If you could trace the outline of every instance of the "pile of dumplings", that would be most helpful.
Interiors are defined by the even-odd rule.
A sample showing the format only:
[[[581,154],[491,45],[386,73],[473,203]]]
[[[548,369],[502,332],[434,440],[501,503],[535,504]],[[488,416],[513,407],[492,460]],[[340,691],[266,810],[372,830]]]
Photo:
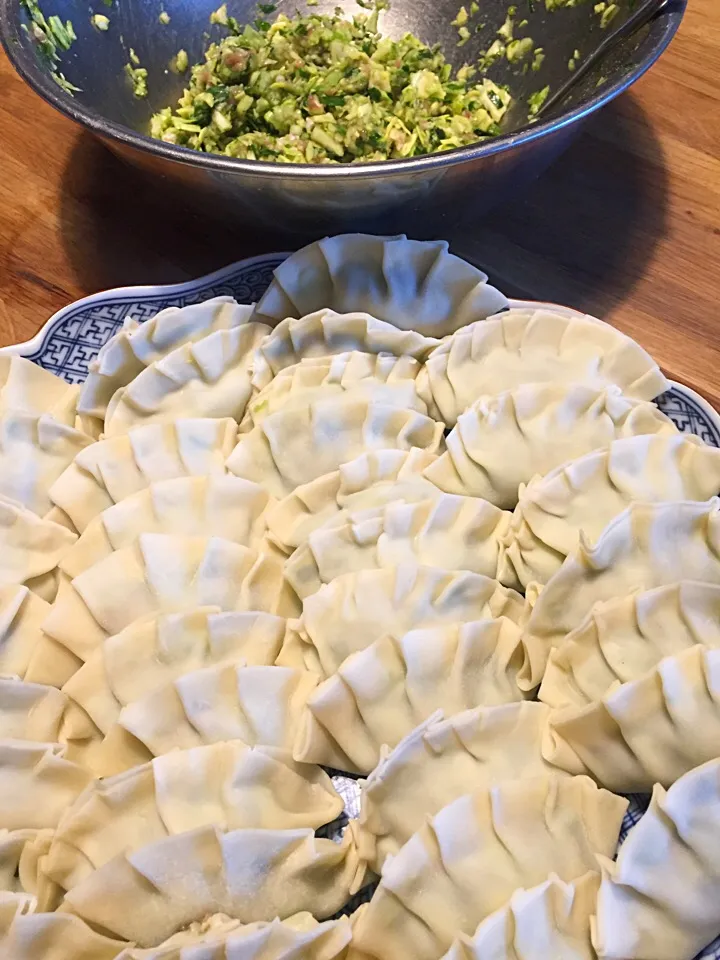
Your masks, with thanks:
[[[513,309],[480,271],[449,253],[445,243],[347,234],[310,245],[285,261],[257,306],[223,297],[162,312],[142,325],[130,322],[101,349],[83,386],[70,386],[20,356],[0,360],[0,958],[11,960],[691,960],[720,934],[720,451],[680,432],[653,402],[669,384],[642,347],[600,320],[559,308]],[[627,836],[629,794],[646,794],[647,811]]]

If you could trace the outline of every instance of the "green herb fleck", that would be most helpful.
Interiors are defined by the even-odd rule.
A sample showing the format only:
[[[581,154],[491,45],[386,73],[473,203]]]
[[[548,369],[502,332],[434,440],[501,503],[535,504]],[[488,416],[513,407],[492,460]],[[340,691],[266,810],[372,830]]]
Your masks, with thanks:
[[[451,21],[451,25],[459,27],[467,24],[469,17],[468,12],[465,6],[461,6],[457,14],[455,19]]]
[[[531,117],[536,116],[548,98],[550,91],[550,87],[549,85],[532,94],[528,99],[528,103],[530,108],[529,112]]]
[[[507,45],[506,54],[507,60],[512,63],[520,61],[532,53],[534,44],[531,38],[527,37],[526,38],[513,40]]]
[[[94,14],[91,18],[91,24],[97,29],[103,32],[107,31],[111,22],[107,16],[100,14]]]
[[[133,94],[136,98],[141,99],[146,98],[148,94],[147,78],[148,74],[147,69],[143,68],[139,66],[139,60],[132,47],[129,52],[131,63],[127,63],[124,68],[126,74],[130,80],[132,85]]]
[[[539,71],[546,56],[542,47],[535,50],[532,66],[532,70],[536,72]]]
[[[619,6],[615,3],[610,3],[602,13],[600,21],[600,26],[603,30],[607,27],[619,12]]]
[[[188,55],[185,49],[180,49],[177,53],[172,63],[172,68],[178,73],[183,73],[187,71],[189,63]]]
[[[158,22],[162,25],[168,25],[171,20],[170,15],[165,11],[161,11],[158,17]]]

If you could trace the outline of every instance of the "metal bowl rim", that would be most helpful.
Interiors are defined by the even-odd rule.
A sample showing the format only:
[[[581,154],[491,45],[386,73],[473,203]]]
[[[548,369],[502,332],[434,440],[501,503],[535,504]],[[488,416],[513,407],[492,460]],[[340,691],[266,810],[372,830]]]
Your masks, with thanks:
[[[649,70],[667,48],[678,30],[687,7],[687,0],[678,0],[671,6],[662,37],[634,69],[605,88],[588,102],[567,113],[530,126],[520,131],[449,151],[410,158],[343,165],[291,164],[233,158],[218,154],[204,153],[161,141],[105,118],[92,109],[85,107],[58,86],[38,65],[21,44],[10,11],[20,0],[0,0],[0,42],[17,73],[36,93],[57,110],[98,135],[173,162],[228,174],[247,174],[267,178],[309,180],[358,179],[437,172],[443,168],[503,153],[518,145],[532,142],[581,120],[598,110],[627,89]]]

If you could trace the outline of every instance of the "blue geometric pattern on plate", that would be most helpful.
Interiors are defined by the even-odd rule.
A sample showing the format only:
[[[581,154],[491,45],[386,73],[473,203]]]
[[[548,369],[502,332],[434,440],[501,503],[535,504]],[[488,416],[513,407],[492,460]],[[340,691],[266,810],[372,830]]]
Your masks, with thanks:
[[[26,355],[41,366],[71,383],[78,383],[86,380],[89,363],[96,357],[99,350],[122,326],[127,318],[143,322],[167,307],[181,307],[219,296],[232,296],[240,303],[251,303],[257,301],[270,283],[273,271],[282,262],[283,256],[262,257],[262,262],[239,263],[221,272],[224,276],[217,275],[191,284],[184,284],[182,292],[173,293],[171,288],[155,288],[156,292],[146,292],[141,288],[129,288],[121,292],[112,291],[88,304],[81,301],[68,307],[60,313],[46,334],[40,347]]]
[[[126,288],[87,298],[60,311],[39,335],[39,344],[27,352],[21,348],[20,353],[71,383],[81,382],[86,378],[89,364],[109,338],[118,331],[128,317],[143,323],[165,307],[188,305],[221,295],[232,296],[240,303],[251,303],[259,300],[271,280],[273,271],[286,257],[281,254],[271,254],[236,263],[210,276],[172,287]],[[681,385],[676,384],[657,400],[658,406],[682,432],[696,434],[711,446],[720,447],[720,418],[714,416]],[[356,817],[359,810],[359,789],[356,780],[346,776],[334,776],[333,780],[346,805],[346,815]],[[630,804],[623,822],[620,838],[621,844],[646,810],[650,796],[634,794],[629,797]],[[720,936],[696,960],[720,960]],[[370,897],[373,888],[366,888],[358,894],[343,912],[353,909]]]

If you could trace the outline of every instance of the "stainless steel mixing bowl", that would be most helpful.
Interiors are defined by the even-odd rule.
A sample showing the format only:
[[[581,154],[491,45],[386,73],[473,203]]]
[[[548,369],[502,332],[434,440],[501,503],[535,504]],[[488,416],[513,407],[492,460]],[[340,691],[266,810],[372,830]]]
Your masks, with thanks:
[[[100,34],[90,23],[90,11],[73,0],[40,0],[44,12],[72,20],[79,37],[61,63],[62,72],[81,90],[72,97],[59,88],[22,25],[29,21],[18,0],[0,0],[0,37],[18,73],[49,103],[96,134],[115,152],[180,189],[197,204],[235,216],[244,227],[310,236],[352,229],[379,232],[407,232],[419,237],[448,236],[454,228],[514,195],[520,187],[543,171],[579,131],[583,119],[620,94],[646,72],[670,42],[683,16],[687,0],[676,0],[661,16],[621,46],[584,80],[557,114],[531,126],[527,124],[527,96],[547,84],[556,87],[567,78],[568,62],[576,50],[588,53],[603,37],[592,0],[548,13],[544,0],[514,0],[529,23],[526,31],[547,53],[541,71],[524,73],[504,61],[492,67],[491,78],[507,84],[516,99],[500,137],[471,146],[425,157],[343,166],[318,166],[246,161],[192,151],[151,139],[146,133],[151,112],[176,101],[184,81],[167,68],[178,48],[186,48],[192,62],[201,59],[209,36],[220,36],[220,27],[209,27],[209,16],[220,0],[116,0],[110,10],[97,0],[94,9],[110,16],[110,30]],[[508,0],[480,0],[480,20],[488,26],[460,50],[451,23],[462,0],[394,0],[381,21],[384,32],[396,36],[409,29],[427,43],[440,42],[449,60],[458,66],[488,45],[507,12]],[[135,100],[123,69],[132,46],[149,73],[149,98]],[[229,11],[244,23],[257,16],[254,0],[230,0]],[[298,0],[279,0],[278,10],[293,15]],[[329,12],[338,4],[333,0],[322,0],[313,10]],[[172,18],[165,27],[157,19],[164,8]],[[358,9],[352,0],[340,4],[349,11]],[[632,0],[618,0],[625,9]]]

